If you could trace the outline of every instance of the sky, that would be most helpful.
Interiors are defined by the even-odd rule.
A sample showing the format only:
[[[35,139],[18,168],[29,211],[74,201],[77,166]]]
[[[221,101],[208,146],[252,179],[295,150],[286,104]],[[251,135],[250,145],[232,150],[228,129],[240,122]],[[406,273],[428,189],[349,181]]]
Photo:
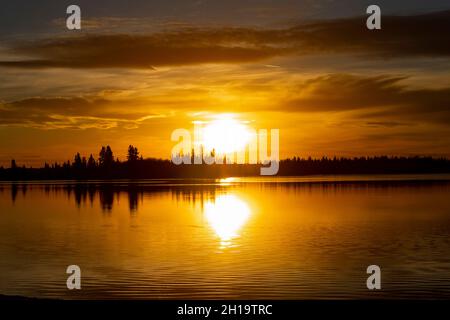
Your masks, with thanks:
[[[432,1],[278,0],[258,0],[86,1],[10,1],[0,0],[0,164],[7,167],[13,157],[20,165],[42,166],[44,162],[67,161],[77,152],[97,155],[102,145],[111,145],[116,157],[124,160],[128,144],[136,145],[144,157],[168,158],[175,143],[170,140],[172,131],[179,128],[193,129],[193,121],[207,121],[228,114],[256,129],[280,129],[280,157],[307,156],[425,155],[450,157],[450,1]],[[82,30],[67,30],[66,25],[66,7],[72,4],[80,5]],[[380,5],[382,30],[366,29],[366,7],[372,4]]]

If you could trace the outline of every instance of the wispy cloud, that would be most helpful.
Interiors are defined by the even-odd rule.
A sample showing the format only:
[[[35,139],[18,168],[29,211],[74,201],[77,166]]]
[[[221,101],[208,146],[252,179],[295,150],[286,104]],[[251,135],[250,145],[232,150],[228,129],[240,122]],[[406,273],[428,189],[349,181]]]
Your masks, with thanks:
[[[5,103],[0,103],[0,126],[18,126],[42,129],[87,129],[91,128],[104,129],[109,129],[119,127],[130,129],[138,127],[144,121],[155,118],[160,118],[166,116],[163,114],[144,112],[141,109],[133,111],[123,108],[124,104],[130,106],[142,104],[136,100],[131,99],[124,101],[119,100],[114,101],[99,97],[77,97],[43,98],[37,97],[35,98],[26,99]]]
[[[293,112],[350,112],[350,117],[366,120],[368,123],[387,126],[394,126],[409,121],[421,123],[437,123],[444,124],[450,122],[450,87],[436,89],[409,87],[401,82],[407,78],[400,76],[388,76],[390,75],[368,77],[345,74],[331,74],[310,79],[300,83],[292,99],[282,102],[283,110]]]
[[[94,94],[83,96],[51,97],[36,97],[0,103],[0,125],[17,125],[42,128],[85,128],[96,127],[106,129],[114,127],[132,128],[151,118],[160,117],[176,112],[225,112],[231,109],[236,112],[270,112],[308,114],[339,114],[342,119],[354,121],[370,127],[395,127],[420,123],[443,124],[450,122],[450,87],[435,89],[413,87],[405,84],[408,79],[403,76],[382,75],[378,76],[366,76],[339,73],[294,80],[272,79],[266,83],[259,81],[241,81],[216,92],[214,87],[206,88],[200,82],[199,87],[191,86],[185,89],[179,87],[162,90],[157,94],[153,94],[130,91],[104,91]]]

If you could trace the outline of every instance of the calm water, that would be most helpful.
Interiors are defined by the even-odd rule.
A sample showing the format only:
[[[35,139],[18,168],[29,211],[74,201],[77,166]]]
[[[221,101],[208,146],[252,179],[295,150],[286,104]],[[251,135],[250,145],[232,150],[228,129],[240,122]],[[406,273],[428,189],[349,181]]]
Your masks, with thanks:
[[[437,176],[371,177],[231,179],[219,181],[198,180],[192,181],[174,180],[128,181],[79,183],[73,182],[0,183],[0,294],[39,297],[74,298],[276,298],[297,299],[318,298],[450,298],[450,183]],[[380,265],[382,272],[382,291],[374,292],[366,289],[366,267],[372,264]],[[66,290],[66,267],[72,264],[80,265],[82,273],[82,290]]]

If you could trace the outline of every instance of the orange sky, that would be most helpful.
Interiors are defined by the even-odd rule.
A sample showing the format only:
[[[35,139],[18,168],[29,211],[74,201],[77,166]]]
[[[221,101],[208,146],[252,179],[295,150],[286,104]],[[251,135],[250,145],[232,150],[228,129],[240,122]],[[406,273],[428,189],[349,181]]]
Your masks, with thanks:
[[[327,15],[301,20],[292,20],[288,10],[280,4],[276,9],[283,12],[283,23],[262,23],[257,19],[245,26],[231,20],[215,23],[193,15],[189,23],[173,23],[173,17],[161,17],[158,23],[141,16],[124,16],[113,18],[99,15],[87,17],[82,31],[73,33],[63,30],[64,20],[48,17],[45,25],[54,27],[34,33],[24,31],[1,34],[0,53],[0,165],[8,166],[12,157],[20,164],[38,166],[46,162],[67,161],[77,152],[97,155],[101,145],[110,144],[116,156],[124,160],[128,144],[136,145],[145,157],[169,158],[174,143],[170,139],[171,132],[178,128],[193,129],[193,121],[209,120],[222,113],[229,113],[256,129],[280,129],[280,157],[300,156],[417,155],[450,156],[450,59],[450,47],[443,37],[450,29],[450,11],[383,17],[383,30],[374,32],[365,29],[363,13],[345,18]]]

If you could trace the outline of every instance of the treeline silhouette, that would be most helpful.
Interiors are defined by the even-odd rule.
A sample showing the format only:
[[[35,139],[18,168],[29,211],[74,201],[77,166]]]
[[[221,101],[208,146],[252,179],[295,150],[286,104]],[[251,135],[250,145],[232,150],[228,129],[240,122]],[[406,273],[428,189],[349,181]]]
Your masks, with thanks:
[[[92,154],[86,158],[77,153],[72,161],[61,163],[45,164],[43,168],[20,167],[13,158],[10,168],[0,167],[0,180],[82,180],[105,179],[139,179],[162,178],[218,178],[234,176],[259,176],[261,164],[211,164],[190,165],[186,164],[176,165],[169,160],[150,158],[144,159],[136,147],[129,145],[126,161],[119,161],[114,155],[110,146],[102,147],[96,159]],[[323,157],[319,159],[294,157],[280,161],[278,175],[283,176],[355,174],[387,174],[450,173],[450,160],[446,158],[437,158],[417,156],[413,157],[381,156],[376,157],[334,158]],[[192,153],[191,158],[195,158]]]
[[[73,199],[77,207],[89,204],[91,207],[95,202],[99,203],[103,212],[107,213],[112,211],[114,205],[120,197],[128,197],[128,207],[131,214],[137,211],[140,203],[144,201],[144,195],[151,196],[158,194],[170,194],[174,200],[190,202],[194,207],[198,202],[202,210],[205,201],[213,201],[216,197],[216,193],[221,187],[220,185],[208,184],[199,184],[192,180],[192,184],[180,186],[178,185],[150,185],[131,182],[114,184],[116,183],[90,182],[56,183],[57,184],[48,183],[37,185],[29,185],[25,183],[12,183],[9,187],[12,202],[15,203],[18,196],[25,198],[29,190],[42,190],[46,196],[57,196],[63,193],[69,200]],[[0,186],[0,193],[4,191]]]
[[[183,183],[157,183],[160,181],[120,181],[116,182],[106,181],[93,181],[47,182],[32,184],[25,182],[13,182],[9,184],[0,184],[0,196],[6,191],[10,193],[12,203],[25,199],[29,193],[40,191],[47,197],[57,197],[64,195],[79,208],[83,206],[98,204],[103,213],[111,213],[115,205],[127,202],[130,214],[136,214],[146,198],[164,195],[168,195],[177,202],[188,202],[194,207],[199,206],[203,213],[205,203],[215,203],[216,198],[221,195],[230,186],[214,183],[213,179],[192,179],[183,181]],[[432,186],[450,188],[449,181],[436,179],[416,180],[355,180],[341,180],[317,180],[293,181],[282,181],[274,183],[267,181],[258,187],[264,190],[273,190],[281,188],[297,192],[310,192],[315,189],[323,192],[338,191],[362,192],[371,190],[402,187],[417,190]]]

